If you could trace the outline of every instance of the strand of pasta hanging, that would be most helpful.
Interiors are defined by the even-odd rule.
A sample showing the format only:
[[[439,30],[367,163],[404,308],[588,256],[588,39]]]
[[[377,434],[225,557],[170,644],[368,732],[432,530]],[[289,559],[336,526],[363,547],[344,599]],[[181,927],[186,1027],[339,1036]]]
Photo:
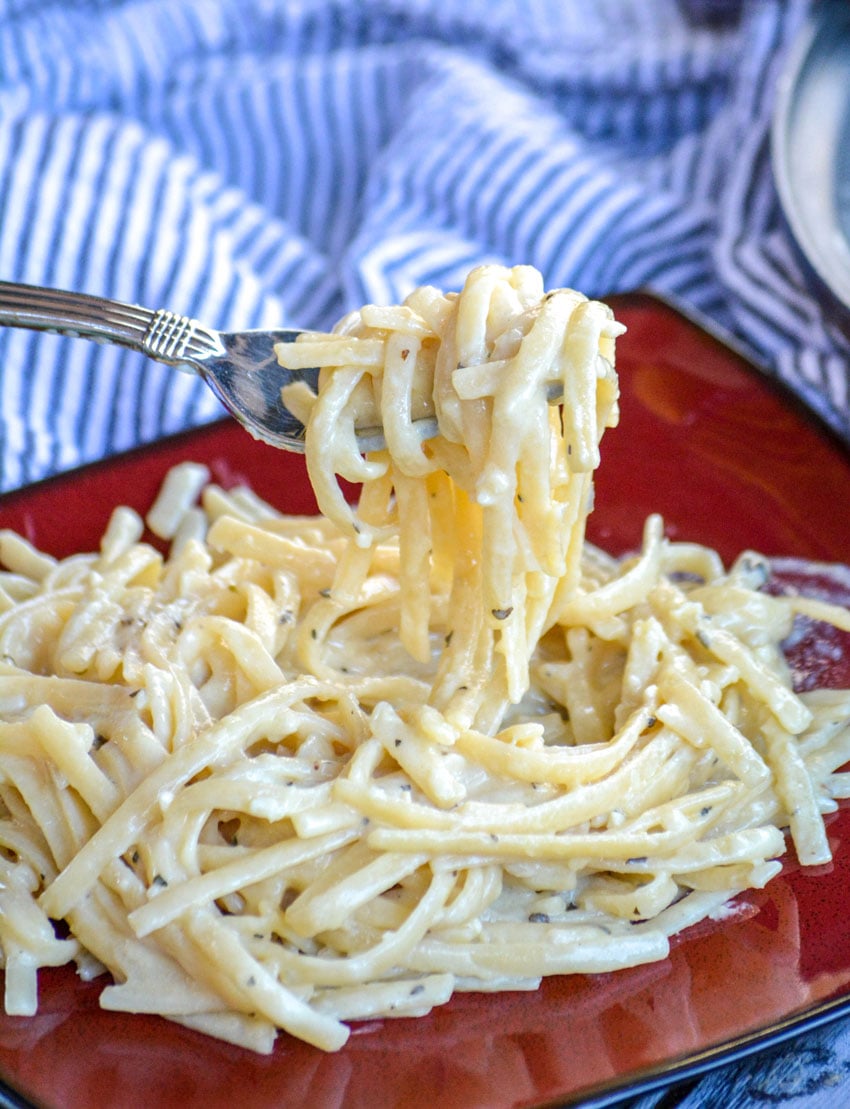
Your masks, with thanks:
[[[445,596],[445,650],[432,701],[453,719],[493,726],[508,703],[517,703],[528,686],[528,660],[539,639],[577,586],[586,519],[592,505],[592,475],[599,463],[599,440],[618,419],[614,340],[624,330],[606,306],[569,289],[544,293],[541,275],[531,267],[482,266],[471,273],[459,295],[421,287],[396,308],[365,307],[342,320],[333,335],[304,334],[296,344],[280,344],[278,358],[289,368],[313,366],[324,370],[317,400],[295,388],[285,398],[308,422],[306,445],[309,471],[322,513],[356,535],[360,549],[397,530],[401,547],[401,640],[416,659],[431,657],[429,596],[438,587]],[[363,458],[355,431],[365,424],[383,426],[387,450]],[[365,485],[358,509],[350,508],[337,483],[337,475]],[[436,415],[438,433],[423,442],[415,425],[425,412]],[[363,555],[358,575],[347,565],[340,591],[361,580],[368,559]],[[552,395],[564,400],[559,408],[548,403]]]

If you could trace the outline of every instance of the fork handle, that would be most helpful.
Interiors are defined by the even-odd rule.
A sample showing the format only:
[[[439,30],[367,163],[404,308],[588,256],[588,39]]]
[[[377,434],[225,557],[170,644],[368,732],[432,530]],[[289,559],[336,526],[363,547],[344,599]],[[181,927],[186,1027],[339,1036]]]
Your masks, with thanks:
[[[193,368],[187,358],[200,347],[216,346],[213,334],[191,319],[163,309],[155,310],[87,294],[0,281],[0,325],[56,333],[126,346],[158,361],[187,368]]]

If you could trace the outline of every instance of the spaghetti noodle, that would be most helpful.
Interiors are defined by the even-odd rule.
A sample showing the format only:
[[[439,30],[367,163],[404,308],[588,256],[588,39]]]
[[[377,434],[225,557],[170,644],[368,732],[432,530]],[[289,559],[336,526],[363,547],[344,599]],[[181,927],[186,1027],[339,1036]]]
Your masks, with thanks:
[[[420,288],[397,308],[366,307],[344,319],[332,335],[310,335],[278,352],[283,362],[322,367],[319,394],[286,397],[308,420],[307,463],[323,516],[287,518],[246,490],[223,490],[192,462],[172,470],[146,522],[170,547],[164,557],[133,510],[116,508],[98,551],[57,561],[8,531],[0,539],[0,932],[7,1013],[36,1012],[38,968],[74,962],[83,976],[112,975],[100,998],[107,1009],[155,1013],[256,1051],[269,1052],[280,1028],[327,1051],[343,1046],[351,1019],[421,1015],[461,990],[535,989],[543,975],[609,971],[666,957],[670,936],[723,908],[738,891],[764,885],[780,870],[787,828],[804,865],[830,858],[823,817],[848,788],[838,769],[850,756],[848,691],[795,692],[782,646],[799,615],[850,627],[841,607],[765,592],[770,564],[748,551],[727,570],[709,548],[667,540],[659,517],[647,519],[640,552],[618,561],[584,538],[602,433],[618,420],[614,344],[621,329],[607,308],[568,290],[545,294],[535,270],[482,267],[457,295]],[[378,423],[388,449],[362,457],[355,430]],[[356,508],[344,499],[337,478],[363,483]],[[434,416],[437,435],[423,441],[416,420]]]

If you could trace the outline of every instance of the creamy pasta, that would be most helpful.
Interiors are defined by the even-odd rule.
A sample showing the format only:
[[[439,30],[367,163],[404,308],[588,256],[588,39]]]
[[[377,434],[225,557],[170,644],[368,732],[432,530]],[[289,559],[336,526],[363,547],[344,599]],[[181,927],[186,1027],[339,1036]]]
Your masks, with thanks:
[[[35,1013],[39,968],[73,963],[87,979],[108,972],[100,1004],[116,1011],[154,1013],[258,1052],[270,1052],[279,1029],[328,1051],[344,1046],[352,1020],[424,1014],[459,991],[531,990],[545,975],[613,971],[666,957],[671,936],[725,908],[739,891],[764,886],[781,868],[786,829],[804,866],[830,859],[823,818],[849,790],[840,768],[850,757],[848,691],[796,692],[782,648],[797,619],[816,619],[850,631],[849,612],[821,600],[769,592],[770,563],[749,551],[727,569],[712,549],[666,539],[660,517],[646,519],[641,550],[617,560],[586,542],[601,436],[618,418],[614,347],[621,329],[605,306],[566,289],[546,294],[534,269],[486,266],[472,272],[460,294],[418,289],[400,307],[363,307],[328,335],[310,334],[278,351],[285,365],[321,367],[318,395],[295,389],[285,400],[308,421],[307,464],[322,516],[289,518],[244,489],[223,490],[194,462],[174,468],[146,518],[117,507],[97,551],[57,560],[8,530],[0,535],[0,932],[6,1012]],[[382,425],[386,447],[362,455],[357,429]],[[341,492],[339,478],[363,485],[356,507]]]

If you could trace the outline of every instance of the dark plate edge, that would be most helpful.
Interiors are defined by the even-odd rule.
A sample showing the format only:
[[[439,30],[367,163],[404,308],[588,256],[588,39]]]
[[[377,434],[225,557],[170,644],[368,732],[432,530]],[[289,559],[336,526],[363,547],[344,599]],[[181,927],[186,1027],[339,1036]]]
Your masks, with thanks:
[[[11,1085],[0,1074],[0,1109],[50,1109],[42,1103],[31,1100]]]
[[[576,1096],[540,1104],[536,1109],[606,1109],[628,1099],[704,1076],[712,1070],[779,1046],[794,1036],[805,1034],[850,1014],[850,994],[816,1004],[764,1027],[681,1057],[635,1072],[626,1087],[615,1078]]]

